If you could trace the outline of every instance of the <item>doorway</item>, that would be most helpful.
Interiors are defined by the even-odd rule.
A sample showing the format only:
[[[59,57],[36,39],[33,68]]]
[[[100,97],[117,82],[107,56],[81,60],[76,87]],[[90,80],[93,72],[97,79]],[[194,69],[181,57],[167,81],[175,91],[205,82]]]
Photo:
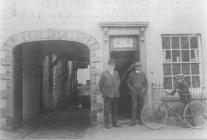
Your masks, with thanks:
[[[140,59],[138,50],[134,50],[132,51],[111,51],[110,54],[111,58],[115,59],[116,63],[115,70],[117,70],[119,73],[121,81],[120,84],[120,97],[118,103],[118,111],[120,119],[122,119],[129,118],[131,115],[131,97],[130,97],[128,88],[126,82],[127,79],[129,74],[133,69],[129,69],[131,65],[137,61],[141,60]]]
[[[36,41],[25,43],[18,45],[13,49],[14,63],[14,82],[15,100],[18,104],[15,109],[16,111],[16,115],[20,121],[19,127],[34,119],[40,116],[46,116],[53,112],[65,111],[71,114],[78,114],[82,116],[84,121],[90,122],[90,106],[86,108],[77,111],[72,109],[73,105],[71,99],[74,94],[77,94],[74,89],[78,87],[78,85],[72,81],[77,81],[76,73],[78,69],[82,69],[87,68],[90,64],[90,52],[89,47],[85,45],[77,42],[57,40],[47,40],[43,41]],[[72,123],[79,125],[79,119],[76,124],[75,122]],[[88,72],[88,77],[90,77],[90,72]],[[74,104],[78,104],[76,100]]]

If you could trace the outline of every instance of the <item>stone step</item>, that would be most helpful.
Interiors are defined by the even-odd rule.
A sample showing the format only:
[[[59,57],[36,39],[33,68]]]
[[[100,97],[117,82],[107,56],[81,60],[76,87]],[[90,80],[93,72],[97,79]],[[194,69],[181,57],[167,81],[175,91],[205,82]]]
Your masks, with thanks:
[[[6,127],[7,125],[7,119],[5,118],[0,118],[0,128],[2,129]]]

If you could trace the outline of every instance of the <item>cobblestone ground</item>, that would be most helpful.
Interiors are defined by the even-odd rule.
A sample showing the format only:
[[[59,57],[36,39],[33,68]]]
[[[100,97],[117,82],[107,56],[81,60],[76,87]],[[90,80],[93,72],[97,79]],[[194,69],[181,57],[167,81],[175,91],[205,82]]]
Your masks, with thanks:
[[[74,111],[68,110],[55,112],[48,115],[42,118],[36,120],[13,132],[1,131],[2,139],[39,139],[37,140],[44,139],[42,140],[49,139],[79,139],[88,140],[95,139],[93,140],[100,139],[117,139],[121,140],[121,139],[125,140],[132,139],[144,139],[148,140],[153,139],[196,139],[194,140],[201,139],[207,139],[207,128],[199,129],[184,128],[176,126],[169,125],[159,130],[150,130],[143,126],[137,125],[133,127],[129,127],[129,120],[121,120],[120,123],[122,127],[118,128],[105,129],[103,125],[98,125],[90,126],[89,122],[90,118],[88,114],[89,110],[84,109],[81,111]]]
[[[14,131],[15,132],[10,132],[2,131],[1,133],[2,139],[74,139],[83,138],[87,130],[87,129],[90,125],[89,109],[71,110],[72,109],[68,110],[60,111],[49,114],[45,116],[32,121],[21,128]]]

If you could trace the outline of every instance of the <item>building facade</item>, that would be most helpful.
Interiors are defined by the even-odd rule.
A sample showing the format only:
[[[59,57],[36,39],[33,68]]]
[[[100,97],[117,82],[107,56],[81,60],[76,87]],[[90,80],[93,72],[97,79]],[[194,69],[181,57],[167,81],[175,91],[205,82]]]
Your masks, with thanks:
[[[1,6],[1,36],[0,40],[1,48],[1,116],[1,126],[9,129],[16,128],[39,113],[42,107],[46,110],[53,110],[54,104],[59,104],[59,101],[70,95],[65,94],[57,97],[56,94],[65,92],[69,93],[69,89],[73,86],[66,87],[73,84],[70,78],[64,79],[65,75],[73,76],[71,73],[76,72],[78,68],[86,68],[90,65],[90,90],[91,112],[91,121],[94,123],[100,123],[103,119],[103,102],[100,91],[98,87],[98,82],[101,72],[106,69],[106,63],[110,57],[115,58],[117,62],[117,69],[122,76],[134,62],[139,61],[143,63],[143,67],[148,79],[149,85],[147,100],[151,101],[153,97],[152,87],[153,83],[164,83],[163,88],[170,89],[173,87],[174,75],[181,73],[185,73],[189,86],[193,89],[198,89],[206,85],[207,77],[206,68],[207,70],[207,22],[206,15],[207,3],[203,0],[119,0],[88,0],[84,1],[78,0],[8,0],[10,1],[3,0]],[[129,99],[124,87],[119,107],[123,110],[127,110]],[[61,87],[59,83],[63,80],[65,87]],[[61,74],[59,81],[56,79]],[[40,108],[40,99],[42,104]]]

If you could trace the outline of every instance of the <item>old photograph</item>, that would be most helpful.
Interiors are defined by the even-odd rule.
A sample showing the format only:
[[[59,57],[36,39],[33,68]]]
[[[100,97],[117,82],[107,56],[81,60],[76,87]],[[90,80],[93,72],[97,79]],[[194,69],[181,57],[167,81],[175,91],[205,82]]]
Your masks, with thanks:
[[[15,139],[60,139],[101,140],[115,139],[119,140],[144,139],[171,139],[175,140],[182,139],[207,139],[207,7],[207,0],[202,0],[0,0],[0,139],[6,140]]]

